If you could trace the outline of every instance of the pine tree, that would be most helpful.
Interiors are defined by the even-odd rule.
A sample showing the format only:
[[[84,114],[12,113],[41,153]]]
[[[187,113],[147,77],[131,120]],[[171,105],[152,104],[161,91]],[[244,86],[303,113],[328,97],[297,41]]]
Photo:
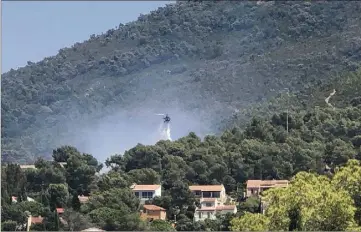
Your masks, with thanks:
[[[60,225],[59,219],[60,221],[59,216],[56,210],[54,212],[54,229],[55,231],[59,231],[60,226],[59,223]]]
[[[42,190],[41,195],[41,203],[46,207],[50,206],[49,205],[49,201],[48,197],[44,191],[45,190]]]
[[[71,205],[72,208],[77,211],[81,209],[80,208],[81,204],[79,200],[78,195],[76,192],[75,194],[73,194]]]

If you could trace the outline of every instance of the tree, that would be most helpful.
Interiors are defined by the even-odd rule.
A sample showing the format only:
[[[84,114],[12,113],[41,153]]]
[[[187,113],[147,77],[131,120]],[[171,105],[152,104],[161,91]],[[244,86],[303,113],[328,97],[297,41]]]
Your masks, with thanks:
[[[160,167],[159,165],[161,157],[161,156],[155,148],[154,146],[145,146],[141,144],[138,144],[137,146],[125,152],[122,160],[126,162],[124,166],[125,170],[124,171],[128,172],[135,169],[148,168],[154,169],[159,171]]]
[[[345,166],[340,168],[336,168],[335,174],[332,179],[332,184],[338,189],[344,190],[348,192],[354,200],[356,208],[355,219],[361,227],[361,162],[353,159],[354,160],[349,160]]]
[[[111,170],[108,173],[104,174],[102,174],[97,182],[97,185],[100,191],[106,191],[111,189],[112,188],[125,188],[130,186],[132,182],[128,176],[124,174],[123,175],[118,172]]]
[[[67,162],[67,159],[72,155],[80,155],[80,153],[75,147],[69,146],[62,146],[54,150],[53,151],[52,158],[53,156],[54,161],[59,162]]]
[[[79,154],[75,155],[70,155],[67,160],[66,171],[66,175],[67,183],[72,191],[76,191],[80,194],[88,195],[91,190],[91,186],[95,179],[95,174],[99,168],[92,164],[90,165],[88,164],[89,160],[89,155],[84,156]]]
[[[163,220],[153,220],[150,224],[150,230],[153,231],[176,231],[174,227],[168,222]]]
[[[190,219],[188,217],[184,217],[179,220],[177,220],[176,229],[178,231],[204,231],[206,227],[204,222],[199,221],[195,222],[194,222]]]
[[[22,201],[24,202],[17,203],[12,206],[19,208],[22,212],[30,212],[31,215],[37,217],[35,216],[40,216],[44,215],[45,211],[45,209],[44,205],[38,202],[34,201]]]
[[[247,212],[244,215],[238,218],[235,218],[231,220],[231,230],[234,231],[265,231],[269,230],[270,219],[264,215],[262,214],[255,214]]]
[[[4,231],[16,231],[17,226],[17,222],[9,220],[5,221],[4,220],[1,224],[1,230]]]
[[[22,196],[25,194],[24,189],[24,188],[26,181],[26,177],[23,171],[21,170],[19,165],[15,164],[9,164],[4,167],[2,167],[2,177],[1,175],[2,183],[2,191],[4,191],[6,197],[11,196],[15,196],[19,197],[19,201],[21,201]]]
[[[66,224],[62,226],[64,230],[71,231],[80,231],[85,229],[90,228],[94,226],[91,222],[91,220],[88,216],[75,211],[70,209],[66,209],[63,214],[62,217],[67,223]]]
[[[303,172],[299,172],[294,178],[291,183],[290,187],[281,189],[272,189],[266,192],[264,199],[269,205],[264,215],[269,219],[269,230],[288,230],[291,223],[295,224],[296,221],[291,219],[297,219],[298,230],[345,230],[356,225],[354,219],[355,209],[352,198],[346,191],[335,188],[327,177]]]
[[[349,141],[350,142],[346,142],[338,138],[328,143],[326,149],[326,155],[325,157],[326,163],[331,164],[338,166],[346,163],[348,159],[353,159],[355,154],[353,144]]]
[[[1,215],[1,220],[2,222],[7,221],[15,221],[19,227],[20,226],[26,224],[27,220],[27,215],[23,209],[17,204],[13,204],[11,205],[6,205],[2,206]]]
[[[58,214],[56,210],[51,211],[50,209],[47,209],[43,222],[45,228],[49,231],[58,231],[60,226],[59,222],[59,218]]]
[[[332,181],[325,176],[321,176],[314,174],[303,172],[298,173],[292,180],[289,187],[285,188],[276,188],[265,191],[262,200],[267,204],[265,215],[258,214],[254,214],[247,212],[242,216],[232,220],[232,230],[320,230],[324,231],[329,230],[357,230],[358,228],[354,218],[356,209],[353,200],[350,195],[345,189],[351,188],[355,189],[354,185],[357,183],[358,173],[352,179],[357,181],[348,185],[346,178],[351,171],[359,172],[358,166],[360,164],[355,161],[350,161],[347,167],[341,170],[336,179]]]
[[[68,188],[63,184],[50,184],[48,190],[49,198],[51,205],[50,205],[52,209],[65,207],[65,206],[67,203],[69,194],[68,192]]]
[[[81,202],[80,201],[77,193],[74,193],[72,197],[71,204],[71,206],[75,211],[79,211],[81,206]]]
[[[46,165],[42,166],[35,170],[30,170],[26,172],[26,176],[27,180],[26,188],[28,192],[39,192],[44,190],[48,188],[50,184],[62,184],[66,182],[65,174],[63,169],[61,169],[53,167],[49,161]]]
[[[58,214],[56,210],[52,213],[54,213],[54,229],[55,231],[59,231],[60,225],[60,219]]]
[[[121,231],[126,230],[130,231],[135,230],[142,230],[146,225],[142,222],[138,213],[128,213],[122,209],[119,210],[106,207],[102,207],[94,210],[89,213],[89,215],[93,222],[94,223],[99,226],[103,229],[107,231]]]
[[[32,224],[30,227],[30,231],[46,231],[45,224],[43,223],[39,224]]]
[[[150,168],[145,168],[141,169],[135,169],[128,172],[127,174],[130,176],[133,183],[142,184],[159,184],[160,180],[160,176],[157,172]]]
[[[139,200],[129,188],[113,188],[109,190],[99,193],[93,194],[89,200],[89,202],[85,204],[82,211],[86,213],[97,209],[101,207],[104,207],[118,210],[125,214],[128,214],[132,212],[137,212],[139,208]]]
[[[246,199],[246,201],[240,203],[239,208],[241,212],[245,212],[256,213],[262,213],[260,212],[259,212],[259,208],[260,202],[258,198],[256,197],[250,197]]]
[[[171,207],[177,207],[182,211],[179,213],[185,213],[185,210],[189,209],[187,208],[194,205],[197,201],[195,198],[194,194],[189,190],[189,186],[180,181],[177,181],[171,189],[169,189],[169,194],[172,200],[171,201]]]
[[[234,215],[230,213],[226,213],[228,214],[217,215],[217,218],[220,222],[219,229],[217,230],[224,231],[230,231],[231,227],[231,220],[233,219]]]

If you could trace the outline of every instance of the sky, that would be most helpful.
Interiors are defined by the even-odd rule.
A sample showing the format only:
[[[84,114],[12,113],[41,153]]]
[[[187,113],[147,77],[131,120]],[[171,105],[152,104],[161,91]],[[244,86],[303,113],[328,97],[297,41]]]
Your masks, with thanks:
[[[77,42],[82,42],[88,39],[91,34],[99,34],[117,26],[121,23],[125,23],[136,20],[140,14],[145,14],[167,4],[172,2],[168,1],[32,1],[2,1],[2,60],[2,73],[9,71],[11,68],[15,69],[25,66],[28,61],[37,62],[46,57],[56,55],[61,48],[68,47]]]

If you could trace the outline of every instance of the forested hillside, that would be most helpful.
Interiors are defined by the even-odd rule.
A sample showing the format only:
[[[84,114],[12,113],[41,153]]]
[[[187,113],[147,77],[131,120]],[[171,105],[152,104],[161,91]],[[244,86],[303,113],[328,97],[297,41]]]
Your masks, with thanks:
[[[270,119],[253,118],[243,131],[237,128],[226,131],[219,137],[207,136],[203,140],[193,133],[176,141],[161,141],[151,146],[138,145],[121,155],[113,155],[104,163],[112,169],[107,174],[99,174],[101,164],[89,154],[80,153],[75,147],[61,147],[53,151],[53,161],[38,160],[35,165],[36,169],[23,170],[17,165],[12,164],[2,167],[1,183],[2,191],[2,230],[24,230],[27,215],[43,217],[42,223],[32,225],[30,229],[39,231],[60,230],[74,231],[96,226],[108,231],[135,230],[166,231],[175,231],[171,224],[177,219],[175,229],[179,231],[207,230],[216,231],[240,230],[257,231],[280,230],[296,230],[327,231],[360,230],[361,203],[360,199],[361,189],[361,106],[351,106],[335,109],[322,107],[306,110],[295,111],[289,114],[289,129],[287,133],[285,112],[274,114]],[[196,184],[202,185],[213,184],[223,184],[228,195],[235,199],[239,212],[235,215],[221,215],[215,220],[194,221],[196,207],[200,201],[190,191],[188,186]],[[166,221],[155,220],[151,222],[141,220],[139,212],[142,208],[138,198],[132,193],[130,187],[132,183],[143,184],[161,184],[163,189],[161,197],[156,197],[148,203],[163,207],[167,213]],[[265,195],[269,202],[269,207],[264,214],[260,214],[259,199],[251,197],[244,200],[245,181],[250,179],[291,179],[290,187],[282,189],[267,190]],[[90,196],[88,202],[80,204],[78,195]],[[57,208],[65,209],[60,217]],[[17,202],[13,201],[11,196],[17,196]],[[28,201],[26,197],[31,197],[35,201]]]
[[[6,161],[29,163],[39,156],[45,156],[62,141],[72,141],[72,136],[77,136],[77,130],[88,121],[104,117],[120,110],[137,110],[150,111],[149,106],[172,107],[176,105],[184,111],[203,116],[204,122],[212,125],[215,131],[223,120],[229,123],[228,117],[237,110],[241,110],[237,117],[244,124],[244,109],[263,103],[288,88],[292,96],[303,97],[303,104],[325,106],[324,99],[335,84],[337,92],[334,98],[338,101],[346,90],[330,79],[358,69],[361,58],[361,2],[314,2],[250,2],[205,1],[201,2],[181,2],[161,8],[147,15],[141,15],[137,21],[112,29],[101,35],[92,35],[88,40],[60,50],[56,56],[47,58],[37,63],[28,62],[28,66],[2,74],[2,158]],[[316,162],[311,165],[313,169],[322,168],[321,158],[311,159],[314,154],[306,138],[310,132],[319,144],[312,149],[321,146],[340,129],[336,129],[348,120],[353,124],[358,123],[359,108],[345,108],[343,109],[302,112],[294,115],[290,133],[298,140],[304,140],[297,149],[307,149],[305,162]],[[279,115],[265,124],[271,127],[260,134],[248,129],[249,143],[256,143],[252,135],[272,145],[272,141],[287,143],[290,148],[274,147],[285,152],[291,152],[293,142],[284,139],[284,130],[280,129]],[[290,175],[306,166],[295,166],[295,161],[283,161],[277,164],[277,172],[263,173],[251,165],[245,172],[263,176]],[[350,126],[351,132],[340,143],[352,150],[351,141],[355,135],[354,126]],[[314,122],[306,117],[313,114],[321,122],[319,135],[309,125]],[[317,102],[312,102],[317,98],[306,100],[315,89],[319,88]],[[257,128],[260,122],[254,121],[250,128]],[[223,144],[219,138],[209,138]],[[227,132],[222,136],[231,136],[232,132]],[[345,115],[346,119],[340,119],[338,115]],[[347,153],[342,160],[352,155]],[[216,148],[228,147],[224,144]],[[200,144],[198,139],[192,138]]]

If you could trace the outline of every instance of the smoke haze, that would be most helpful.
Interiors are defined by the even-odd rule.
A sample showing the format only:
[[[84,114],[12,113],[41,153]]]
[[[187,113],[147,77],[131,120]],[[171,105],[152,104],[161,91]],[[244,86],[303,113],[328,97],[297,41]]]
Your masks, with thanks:
[[[82,152],[89,153],[96,157],[100,162],[104,162],[110,156],[116,154],[121,154],[140,143],[146,145],[151,145],[162,139],[167,140],[176,139],[185,136],[191,132],[195,132],[198,136],[203,137],[208,131],[209,126],[206,122],[202,121],[200,117],[193,113],[184,111],[178,108],[168,108],[158,109],[143,108],[119,111],[103,118],[89,122],[83,122],[78,125],[66,125],[72,129],[74,135],[60,140],[58,146],[65,145],[65,144],[74,146]],[[172,138],[170,132],[170,127],[169,122],[164,126],[163,116],[158,116],[154,114],[159,112],[168,113],[171,118],[172,128]]]

